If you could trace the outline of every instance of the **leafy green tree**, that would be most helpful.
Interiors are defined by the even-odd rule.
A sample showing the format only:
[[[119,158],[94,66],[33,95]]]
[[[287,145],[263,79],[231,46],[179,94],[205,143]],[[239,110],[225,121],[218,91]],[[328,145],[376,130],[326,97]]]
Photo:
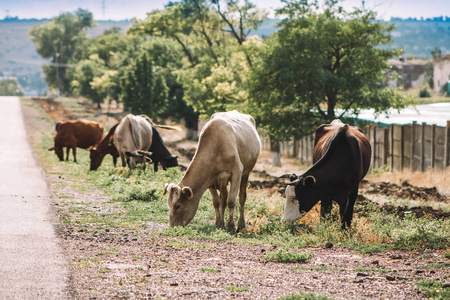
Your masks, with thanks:
[[[208,116],[216,112],[232,109],[242,104],[246,97],[245,85],[243,81],[245,73],[252,64],[252,54],[248,51],[253,48],[245,46],[252,29],[256,28],[264,19],[267,15],[257,10],[255,6],[246,1],[241,7],[238,1],[227,1],[227,7],[223,11],[218,1],[194,0],[185,0],[178,3],[171,3],[162,11],[156,11],[149,14],[146,20],[137,22],[130,32],[154,36],[157,35],[172,39],[180,45],[182,52],[185,56],[185,66],[177,72],[178,77],[183,86],[184,100],[194,108],[196,112]],[[246,62],[249,66],[242,66],[242,62]]]
[[[95,26],[92,13],[82,9],[78,9],[75,13],[63,13],[47,22],[33,26],[29,32],[29,36],[36,46],[36,51],[44,58],[51,59],[51,64],[43,66],[43,70],[46,80],[50,87],[59,89],[63,93],[68,93],[70,89],[70,78],[67,77],[67,69],[71,63],[78,60],[81,52],[81,47],[86,37],[86,29]]]
[[[88,59],[82,60],[76,64],[75,68],[71,72],[71,78],[73,78],[71,85],[72,90],[75,95],[82,96],[92,100],[99,108],[101,103],[103,103],[104,99],[107,95],[106,90],[99,89],[94,88],[92,84],[95,78],[98,78],[103,76],[106,70],[106,67],[103,60],[99,58],[98,54],[94,54]]]
[[[163,77],[153,65],[146,52],[133,63],[129,67],[125,72],[120,82],[121,88],[121,99],[124,105],[125,109],[129,110],[132,114],[145,114],[153,119],[159,116],[165,109],[167,102],[167,96],[168,90]]]
[[[293,137],[299,137],[312,132],[320,123],[328,123],[334,119],[343,117],[347,113],[359,114],[360,109],[373,108],[377,114],[391,107],[401,107],[405,104],[403,96],[394,90],[383,88],[384,73],[389,67],[386,60],[399,54],[399,50],[382,47],[393,43],[389,33],[394,29],[391,25],[376,21],[374,12],[363,9],[357,9],[348,13],[339,5],[339,1],[327,0],[321,8],[315,1],[311,4],[306,1],[291,1],[285,0],[285,7],[278,12],[288,17],[280,23],[280,30],[260,50],[260,58],[252,69],[249,81],[249,91],[250,95],[249,110],[269,134],[279,140],[286,140]]]
[[[0,82],[0,95],[5,96],[23,96],[23,94],[21,90],[20,89],[18,82],[16,78],[7,78],[5,79],[1,79]]]

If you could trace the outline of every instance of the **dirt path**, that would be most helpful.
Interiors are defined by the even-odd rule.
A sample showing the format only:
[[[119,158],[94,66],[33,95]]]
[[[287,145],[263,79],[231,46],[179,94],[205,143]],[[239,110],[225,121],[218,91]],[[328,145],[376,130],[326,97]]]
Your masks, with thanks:
[[[2,114],[0,121],[0,141],[1,145],[0,156],[1,173],[0,178],[0,299],[63,299],[68,298],[67,284],[69,275],[66,261],[53,227],[53,218],[49,212],[50,202],[50,194],[42,172],[36,163],[29,145],[20,107],[20,101],[18,97],[0,97],[0,110]]]

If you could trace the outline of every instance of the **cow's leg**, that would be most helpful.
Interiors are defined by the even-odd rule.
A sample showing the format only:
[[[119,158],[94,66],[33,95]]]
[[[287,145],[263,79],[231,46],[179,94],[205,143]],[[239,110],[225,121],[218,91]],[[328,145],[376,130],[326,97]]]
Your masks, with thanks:
[[[321,200],[321,212],[320,210],[321,218],[322,220],[326,220],[325,219],[330,217],[332,209],[332,200],[328,198],[324,200]]]
[[[116,167],[117,161],[117,157],[113,156],[113,163],[114,167]]]
[[[122,167],[126,167],[127,163],[126,158],[124,153],[120,153],[120,157],[122,162]]]
[[[220,190],[220,214],[223,226],[224,224],[224,222],[225,210],[227,206],[228,193],[227,189],[227,185],[228,181],[225,181],[223,185]]]
[[[130,169],[133,170],[135,169],[135,159],[133,158],[128,157],[127,159],[128,163]]]
[[[229,194],[227,198],[227,204],[229,212],[229,217],[227,225],[227,231],[234,233],[236,229],[235,230],[234,215],[234,209],[236,204],[236,200],[240,187],[241,180],[242,176],[242,167],[241,170],[237,170],[233,172],[232,172],[231,176],[230,185],[230,190]]]
[[[66,147],[66,161],[70,160],[69,159],[70,147]]]
[[[213,205],[215,210],[215,225],[218,227],[223,227],[224,225],[224,220],[223,215],[220,210],[221,205],[219,197],[215,188],[209,188],[210,193],[212,198]]]
[[[76,147],[72,147],[72,151],[74,158],[74,162],[77,162],[76,155]]]
[[[358,193],[358,187],[357,187],[353,189],[348,197],[348,200],[343,202],[343,204],[340,208],[341,220],[341,228],[345,230],[346,227],[350,229],[353,216],[353,211],[356,200]]]
[[[245,225],[244,208],[246,200],[247,194],[247,187],[249,176],[250,175],[243,175],[241,181],[240,186],[239,195],[240,213],[238,221],[238,231],[245,229]]]

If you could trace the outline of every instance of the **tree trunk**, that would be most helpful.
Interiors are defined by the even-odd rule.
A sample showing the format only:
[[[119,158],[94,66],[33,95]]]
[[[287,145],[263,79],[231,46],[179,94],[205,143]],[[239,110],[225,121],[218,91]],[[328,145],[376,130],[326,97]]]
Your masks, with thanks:
[[[274,139],[271,136],[270,138],[270,148],[272,156],[272,160],[273,166],[281,167],[281,161],[280,146],[279,142],[278,142]]]
[[[199,119],[197,114],[192,114],[194,115],[185,118],[185,125],[187,130],[186,135],[186,139],[191,140],[197,140],[198,138],[198,125]]]

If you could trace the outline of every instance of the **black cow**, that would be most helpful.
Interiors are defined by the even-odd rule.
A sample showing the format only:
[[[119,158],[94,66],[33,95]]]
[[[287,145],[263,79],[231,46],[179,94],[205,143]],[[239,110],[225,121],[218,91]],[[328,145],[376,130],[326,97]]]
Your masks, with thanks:
[[[294,174],[289,175],[291,182],[287,184],[294,187],[294,194],[289,197],[299,201],[297,208],[301,214],[310,211],[317,202],[321,200],[321,217],[324,217],[331,212],[332,204],[333,200],[339,204],[342,228],[350,227],[353,215],[353,210],[358,192],[359,184],[366,174],[370,166],[371,152],[371,147],[367,138],[359,128],[347,125],[336,119],[330,124],[320,126],[316,131],[316,135],[314,151],[314,165],[303,174],[298,176]],[[284,210],[290,209],[287,202]],[[292,215],[292,213],[287,214],[285,210],[285,215]],[[301,217],[298,213],[296,218]]]
[[[146,155],[151,158],[151,159],[154,164],[154,168],[155,172],[158,171],[158,166],[160,162],[164,170],[170,167],[174,167],[179,166],[177,158],[179,156],[172,155],[166,147],[159,133],[154,126],[152,126],[153,130],[152,138],[152,142],[148,152],[140,151],[137,152],[144,155]]]

